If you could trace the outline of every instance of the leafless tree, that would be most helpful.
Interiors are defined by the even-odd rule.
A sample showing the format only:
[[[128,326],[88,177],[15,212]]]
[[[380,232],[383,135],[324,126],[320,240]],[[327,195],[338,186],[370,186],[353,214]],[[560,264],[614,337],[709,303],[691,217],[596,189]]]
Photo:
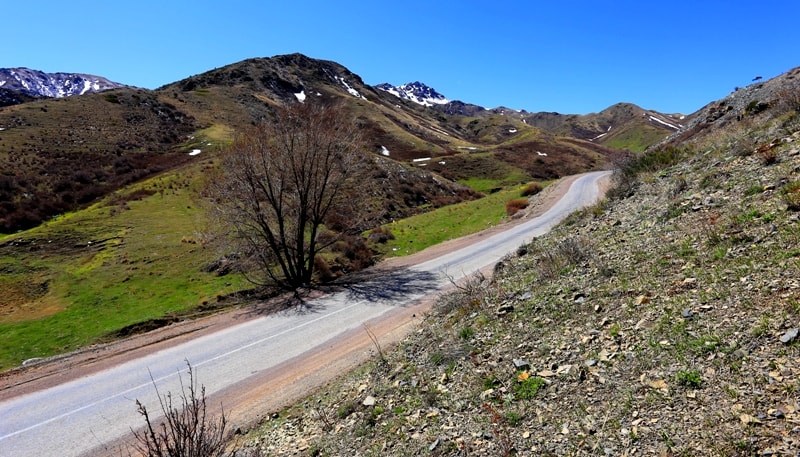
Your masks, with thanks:
[[[306,101],[277,108],[274,120],[263,122],[237,136],[222,162],[219,175],[210,181],[210,193],[214,213],[236,243],[238,252],[245,258],[249,280],[260,285],[275,285],[292,291],[310,285],[313,278],[315,258],[321,251],[338,240],[337,235],[358,233],[368,228],[365,222],[373,199],[368,190],[369,157],[364,146],[361,131],[342,105]]]

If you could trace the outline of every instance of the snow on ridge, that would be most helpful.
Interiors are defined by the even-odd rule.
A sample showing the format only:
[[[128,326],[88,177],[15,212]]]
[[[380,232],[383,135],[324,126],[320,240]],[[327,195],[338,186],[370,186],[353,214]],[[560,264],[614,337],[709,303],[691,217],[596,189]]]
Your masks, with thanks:
[[[449,99],[438,93],[432,88],[420,82],[408,83],[398,86],[394,86],[387,84],[383,84],[376,87],[379,89],[385,91],[399,98],[411,101],[423,106],[430,107],[437,105],[443,105],[451,102]]]
[[[366,97],[362,96],[356,89],[349,85],[345,79],[341,77],[337,76],[335,76],[335,80],[341,84],[346,88],[347,92],[357,98],[361,98],[367,101]]]
[[[83,83],[83,89],[78,93],[81,95],[85,94],[85,93],[93,88],[93,86],[96,86],[96,84],[93,85],[91,81],[87,80],[84,80]]]
[[[303,103],[305,101],[306,97],[304,90],[302,90],[298,93],[295,93],[293,94],[297,99],[300,103]]]
[[[649,116],[650,120],[664,125],[675,130],[679,130],[681,128],[679,127],[674,125],[650,115]]]

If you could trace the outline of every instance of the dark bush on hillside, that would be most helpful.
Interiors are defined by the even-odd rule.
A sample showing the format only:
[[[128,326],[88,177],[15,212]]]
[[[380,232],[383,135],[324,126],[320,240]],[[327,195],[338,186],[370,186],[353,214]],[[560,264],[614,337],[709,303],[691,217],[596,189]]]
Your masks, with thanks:
[[[753,101],[749,103],[745,109],[744,114],[748,116],[752,116],[760,113],[770,108],[770,104],[765,102],[761,102],[757,100],[753,100]]]
[[[542,191],[543,189],[542,185],[538,183],[534,182],[530,183],[524,187],[521,193],[521,197],[527,197],[535,195]]]
[[[314,260],[314,269],[315,273],[320,281],[324,283],[329,282],[336,279],[338,277],[333,272],[330,266],[326,260],[321,256],[316,256]]]
[[[395,237],[391,231],[387,228],[379,227],[372,230],[368,236],[368,241],[373,243],[382,244],[395,239]]]
[[[508,216],[512,216],[521,210],[528,207],[529,203],[526,198],[515,199],[509,200],[506,204],[506,211]]]
[[[337,261],[345,271],[359,271],[374,264],[373,252],[366,244],[361,236],[346,236],[335,243],[332,251],[341,253],[343,255],[338,257]]]
[[[800,181],[795,181],[784,186],[781,193],[783,201],[787,205],[787,209],[791,211],[800,211]]]

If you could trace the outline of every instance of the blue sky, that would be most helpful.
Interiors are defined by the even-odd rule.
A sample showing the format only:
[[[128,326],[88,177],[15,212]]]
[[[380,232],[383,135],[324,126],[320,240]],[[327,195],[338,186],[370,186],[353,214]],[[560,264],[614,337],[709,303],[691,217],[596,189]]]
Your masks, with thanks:
[[[3,16],[16,18],[2,25],[6,44],[0,54],[0,67],[25,67],[51,72],[77,72],[95,74],[123,83],[150,89],[244,59],[299,52],[314,58],[336,61],[362,77],[366,84],[422,81],[450,98],[484,106],[580,114],[596,112],[620,101],[668,113],[690,113],[761,76],[767,79],[800,65],[799,2],[792,0],[668,2],[642,1],[434,1],[374,2],[364,1],[214,1],[152,0],[92,2],[40,0],[22,8],[19,2],[3,8]]]

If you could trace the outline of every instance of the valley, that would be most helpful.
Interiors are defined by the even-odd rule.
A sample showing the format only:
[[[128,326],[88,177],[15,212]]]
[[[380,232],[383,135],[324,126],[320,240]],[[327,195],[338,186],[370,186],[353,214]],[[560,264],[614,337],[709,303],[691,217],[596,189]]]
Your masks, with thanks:
[[[459,265],[466,280],[413,313],[414,330],[386,341],[386,353],[361,334],[360,359],[316,384],[293,395],[293,404],[275,403],[258,410],[257,425],[235,440],[246,455],[386,455],[790,455],[800,447],[797,423],[798,329],[797,238],[800,68],[744,87],[694,113],[665,115],[622,102],[593,114],[530,113],[448,100],[425,85],[371,87],[339,64],[296,54],[238,62],[151,91],[126,87],[59,100],[3,94],[9,105],[0,109],[0,325],[0,377],[9,387],[35,381],[54,362],[76,360],[100,374],[104,348],[185,328],[224,316],[240,316],[275,297],[247,283],[205,213],[204,188],[240,127],[269,118],[275,105],[315,100],[339,100],[367,135],[381,202],[371,254],[389,265],[403,265],[400,255],[421,255],[429,245],[451,246],[451,240],[487,227],[508,228],[520,224],[565,176],[615,168],[606,198],[572,215],[546,235],[502,248],[511,255]],[[350,263],[344,250],[327,253],[342,272]],[[264,314],[284,317],[293,307],[280,302]],[[421,91],[413,97],[398,98],[409,86]],[[468,273],[496,262],[481,276]],[[174,334],[162,342],[185,341]],[[236,402],[235,390],[225,400]]]

